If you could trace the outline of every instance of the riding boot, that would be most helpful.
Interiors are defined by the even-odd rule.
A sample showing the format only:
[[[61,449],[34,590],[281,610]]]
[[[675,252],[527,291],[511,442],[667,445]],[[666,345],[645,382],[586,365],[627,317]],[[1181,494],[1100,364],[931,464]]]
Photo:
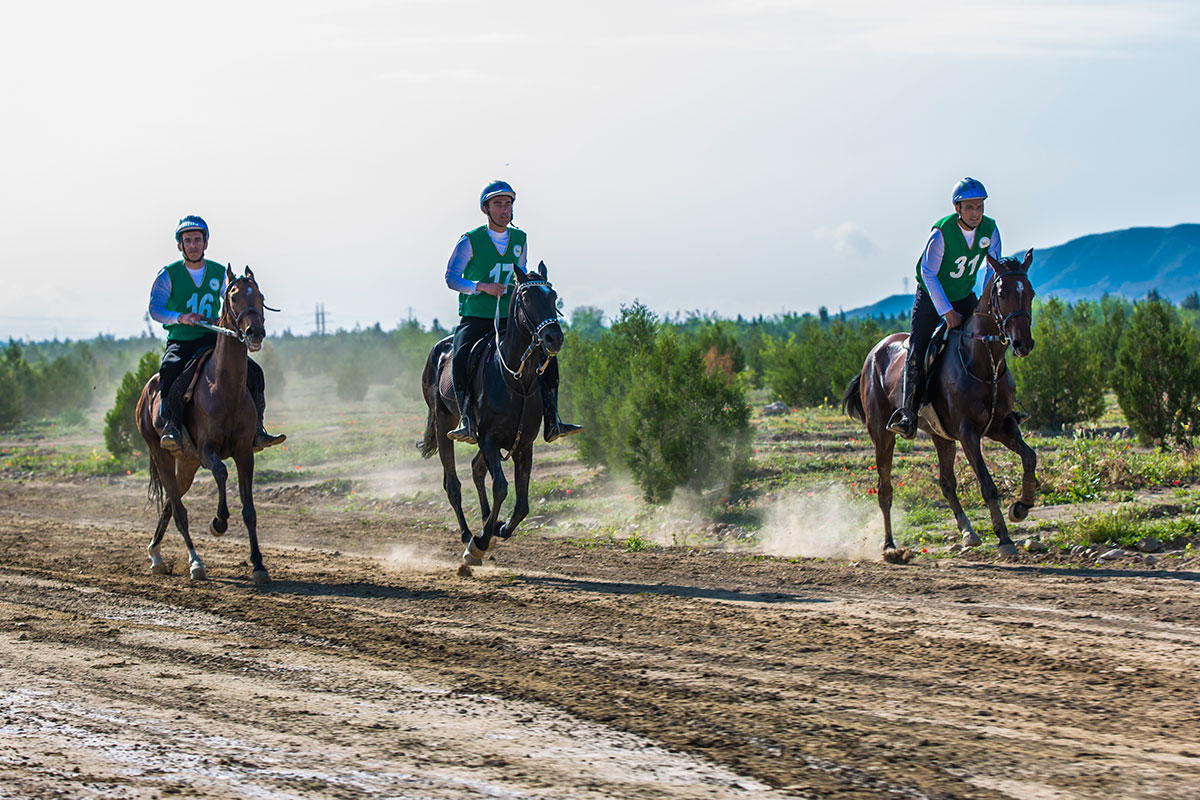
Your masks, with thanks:
[[[160,440],[160,446],[166,451],[173,454],[178,453],[182,450],[182,437],[178,427],[164,406],[160,413],[163,418],[164,424],[163,431]]]
[[[919,379],[920,370],[911,362],[906,364],[902,377],[901,394],[901,404],[893,413],[887,425],[888,430],[906,439],[914,439],[917,429],[917,420],[915,410],[915,402]]]
[[[255,405],[257,417],[257,426],[253,443],[253,449],[256,453],[268,447],[278,445],[287,439],[286,434],[272,435],[267,432],[264,426],[265,404],[265,397],[252,389],[251,393]]]
[[[477,444],[477,435],[472,415],[470,393],[459,391],[456,394],[459,409],[460,423],[458,427],[447,434],[449,439],[468,444]]]
[[[544,437],[546,442],[550,443],[564,437],[578,433],[582,430],[582,426],[562,422],[558,416],[557,403],[557,389],[541,384],[544,418]]]

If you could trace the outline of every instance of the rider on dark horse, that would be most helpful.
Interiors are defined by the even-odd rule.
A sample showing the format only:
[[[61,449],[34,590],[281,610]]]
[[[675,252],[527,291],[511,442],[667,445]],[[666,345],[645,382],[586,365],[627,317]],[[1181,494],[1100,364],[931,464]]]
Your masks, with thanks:
[[[219,319],[227,267],[204,258],[209,239],[209,228],[201,216],[189,215],[179,221],[175,234],[178,249],[184,258],[162,268],[157,275],[150,294],[149,315],[163,325],[169,333],[159,373],[160,389],[160,413],[164,421],[161,447],[176,454],[182,449],[179,421],[173,418],[168,401],[171,386],[195,354],[216,345],[217,333],[199,326]],[[258,424],[253,444],[256,451],[284,442],[286,435],[270,435],[263,426],[265,380],[261,367],[248,358],[246,382],[257,410]]]
[[[452,378],[460,413],[460,426],[447,434],[450,439],[470,444],[477,444],[473,399],[470,394],[469,362],[470,352],[476,342],[493,334],[497,308],[499,303],[499,332],[503,334],[507,320],[514,268],[526,272],[527,256],[527,237],[525,232],[511,225],[516,194],[508,183],[496,179],[483,188],[480,198],[480,209],[487,217],[487,224],[470,231],[460,238],[448,263],[445,278],[447,286],[460,294],[459,302],[460,322],[453,335]],[[551,359],[541,381],[544,416],[544,437],[547,443],[578,432],[583,427],[562,422],[559,418],[557,408],[559,377],[557,359]]]
[[[985,286],[993,271],[987,260],[988,254],[998,261],[1001,257],[1001,239],[995,221],[983,214],[984,200],[988,197],[984,185],[967,176],[955,186],[951,199],[956,213],[947,216],[935,223],[916,269],[917,287],[912,311],[908,354],[902,380],[902,400],[888,421],[887,429],[906,439],[913,439],[917,430],[916,399],[923,382],[926,351],[938,323],[943,320],[948,331],[957,329],[972,315],[978,300],[973,291],[981,266],[986,272]]]

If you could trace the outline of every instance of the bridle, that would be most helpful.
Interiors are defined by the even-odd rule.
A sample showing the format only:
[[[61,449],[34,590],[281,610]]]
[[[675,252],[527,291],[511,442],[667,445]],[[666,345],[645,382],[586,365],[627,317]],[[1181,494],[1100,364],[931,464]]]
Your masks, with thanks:
[[[532,329],[522,326],[530,335],[531,341],[518,363],[515,371],[505,362],[500,340],[499,323],[500,299],[497,299],[494,321],[494,331],[496,348],[500,363],[506,374],[516,381],[520,380],[527,363],[536,350],[540,350],[545,357],[536,368],[538,375],[543,374],[557,354],[551,354],[546,351],[542,333],[549,325],[558,324],[559,312],[544,320]],[[523,315],[516,313],[522,308],[521,293],[529,287],[541,287],[552,288],[550,282],[544,279],[534,279],[517,284],[512,302],[514,310],[514,317],[519,318]]]
[[[241,323],[244,317],[250,313],[258,313],[261,321],[265,324],[264,315],[252,304],[236,315],[232,321],[232,329],[218,325],[201,322],[200,326],[216,333],[236,338],[239,343],[244,343],[247,337],[241,328]],[[253,288],[258,290],[261,299],[262,294],[254,278],[244,276],[234,280],[227,286],[222,304],[222,319],[218,321],[224,321],[231,306],[230,301],[230,295],[235,284],[244,281],[248,282]],[[270,308],[263,302],[263,310],[279,311],[279,309]]]
[[[1003,353],[1011,343],[1011,339],[1006,332],[1007,324],[1015,318],[1028,317],[1032,320],[1032,315],[1030,311],[1020,308],[1001,318],[999,310],[999,285],[1002,280],[1012,277],[1022,282],[1029,289],[1031,302],[1034,295],[1034,289],[1025,269],[1019,269],[997,274],[991,283],[988,298],[988,312],[975,311],[974,316],[987,317],[997,326],[998,334],[991,335],[968,333],[958,328],[950,332],[957,334],[963,339],[970,339],[987,343],[998,343],[1004,346],[998,359],[990,346],[985,348],[988,354],[991,368],[991,379],[981,378],[973,373],[964,358],[962,346],[957,348],[961,367],[968,376],[991,387],[991,405],[988,423],[983,427],[983,432],[987,432],[994,421],[998,396],[997,385],[1001,378],[1001,367],[1006,364]]]

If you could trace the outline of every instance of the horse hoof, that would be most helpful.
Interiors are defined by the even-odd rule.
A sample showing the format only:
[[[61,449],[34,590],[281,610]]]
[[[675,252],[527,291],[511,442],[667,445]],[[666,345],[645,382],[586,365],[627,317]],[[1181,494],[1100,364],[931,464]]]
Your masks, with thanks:
[[[224,520],[214,517],[210,524],[210,534],[216,537],[220,537],[224,535],[228,528],[228,522]]]
[[[251,578],[252,582],[256,585],[265,585],[270,583],[270,578],[268,572],[264,569],[260,570],[253,570]]]
[[[906,564],[910,562],[913,554],[910,548],[905,547],[903,548],[892,548],[884,550],[882,558],[885,562],[895,564]]]
[[[151,567],[152,574],[161,575],[170,575],[170,567],[164,562],[160,561],[156,563],[152,563],[152,569]]]
[[[1000,544],[997,549],[998,553],[1001,557],[1006,559],[1015,558],[1017,554],[1017,547],[1011,542]]]
[[[483,562],[483,556],[485,552],[476,546],[473,538],[468,544],[462,555],[462,560],[465,566],[481,566]]]
[[[190,570],[190,576],[192,580],[199,581],[207,580],[207,575],[205,567],[202,565],[193,565]]]
[[[1027,518],[1031,506],[1026,505],[1020,501],[1016,501],[1010,506],[1009,513],[1009,520],[1015,522],[1020,522]]]
[[[963,531],[961,541],[962,547],[976,547],[982,545],[982,540],[980,536],[969,528],[968,530]]]

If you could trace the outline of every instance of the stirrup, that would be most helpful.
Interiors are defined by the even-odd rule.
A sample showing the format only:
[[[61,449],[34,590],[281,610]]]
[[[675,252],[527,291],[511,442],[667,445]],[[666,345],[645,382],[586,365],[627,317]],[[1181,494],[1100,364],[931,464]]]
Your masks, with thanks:
[[[473,426],[470,424],[465,414],[460,419],[460,423],[457,428],[447,433],[447,438],[453,441],[460,442],[473,445],[478,443],[476,433],[472,430]]]
[[[916,415],[902,408],[896,410],[886,426],[887,430],[906,439],[911,439],[915,438],[917,427]]]
[[[177,425],[172,421],[167,421],[164,425],[163,432],[160,439],[160,447],[169,453],[176,454],[182,451],[182,440],[181,433]]]

